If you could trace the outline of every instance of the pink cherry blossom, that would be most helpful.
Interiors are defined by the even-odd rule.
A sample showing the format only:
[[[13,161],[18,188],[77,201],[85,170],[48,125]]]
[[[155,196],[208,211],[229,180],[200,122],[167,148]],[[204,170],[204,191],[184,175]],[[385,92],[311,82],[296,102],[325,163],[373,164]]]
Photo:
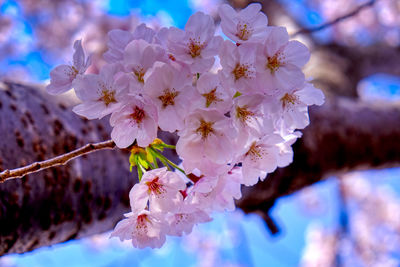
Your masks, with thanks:
[[[237,12],[228,4],[224,4],[219,7],[219,14],[221,18],[221,27],[224,34],[229,38],[234,41],[238,43],[253,42],[257,42],[262,40],[266,36],[268,21],[267,16],[260,11],[262,6],[258,3],[254,3],[249,5],[244,9]]]
[[[284,129],[291,131],[295,129],[302,129],[306,127],[309,123],[308,106],[313,105],[322,105],[324,102],[324,96],[321,90],[317,89],[310,83],[306,82],[301,87],[293,89],[285,93],[278,96],[279,101],[278,104],[278,111],[273,113],[280,115],[279,121]]]
[[[169,50],[177,60],[189,65],[192,73],[202,73],[209,70],[214,64],[214,58],[217,54],[222,40],[221,36],[214,36],[215,30],[215,26],[212,17],[201,12],[197,12],[189,18],[184,31],[173,27],[169,29],[168,40],[168,46]]]
[[[232,100],[234,93],[230,88],[225,88],[221,85],[218,74],[209,73],[205,73],[200,76],[197,82],[196,87],[200,95],[197,102],[194,105],[198,108],[206,109],[209,108],[213,108],[218,110],[223,113],[225,113],[229,111],[232,105]]]
[[[239,167],[235,167],[231,169],[231,170],[224,174],[219,176],[217,184],[213,192],[216,196],[213,204],[215,211],[232,211],[236,208],[235,205],[234,199],[240,199],[242,195],[241,192],[241,184],[243,184],[243,178],[242,173]]]
[[[60,65],[53,69],[50,73],[50,84],[46,88],[48,93],[55,95],[63,93],[69,91],[73,87],[73,83],[77,76],[85,73],[91,62],[90,58],[86,58],[82,47],[81,40],[76,40],[74,43],[74,47],[75,51],[73,55],[73,65]]]
[[[197,170],[201,170],[201,173],[205,175],[213,176],[217,176],[222,173],[226,171],[228,165],[224,163],[217,163],[214,161],[204,156],[200,156],[198,157],[193,157],[186,159],[188,160],[183,159],[182,164],[184,168],[185,172],[190,173],[197,169]]]
[[[199,209],[209,212],[216,211],[231,211],[235,209],[234,199],[239,199],[241,196],[241,185],[243,182],[242,172],[240,167],[231,167],[226,169],[223,173],[217,176],[204,176],[192,186],[189,190],[188,196],[186,201],[190,203]]]
[[[224,41],[221,49],[219,53],[220,61],[222,68],[223,69],[219,72],[221,81],[224,86],[228,90],[232,88],[243,93],[247,92],[252,93],[256,90],[256,70],[255,66],[256,52],[256,44],[247,43],[243,44],[238,47],[230,41]]]
[[[152,29],[147,27],[143,22],[142,24],[138,25],[133,33],[126,31],[118,29],[111,30],[108,34],[108,43],[107,41],[108,50],[103,56],[105,60],[109,63],[113,63],[118,62],[123,60],[123,56],[125,48],[133,40],[143,40],[149,43],[152,43],[155,33]]]
[[[278,160],[280,149],[276,144],[283,142],[285,140],[279,135],[277,134],[265,135],[262,139],[254,139],[248,142],[245,148],[245,153],[238,159],[242,163],[243,183],[248,186],[253,185],[257,183],[259,178],[262,180],[264,180],[267,174],[273,172],[277,168],[278,164]]]
[[[185,202],[184,204],[180,206],[179,210],[173,213],[167,214],[166,220],[168,223],[168,230],[167,234],[175,236],[181,236],[185,233],[186,234],[190,234],[193,228],[193,226],[199,223],[203,223],[208,222],[212,220],[208,214],[208,213],[202,210],[197,209],[192,205]]]
[[[257,74],[259,77],[260,86],[264,87],[264,92],[268,94],[273,94],[276,90],[289,89],[301,85],[305,80],[304,75],[301,69],[307,62],[309,60],[310,54],[306,46],[297,41],[289,41],[289,36],[285,27],[270,27],[268,36],[262,44],[258,46],[257,57]]]
[[[113,128],[111,133],[111,137],[119,148],[124,148],[129,146],[136,140],[138,145],[142,147],[146,147],[157,137],[158,119],[157,109],[151,101],[151,100],[146,97],[136,96],[131,96],[127,95],[125,98],[124,106],[119,110],[113,113],[110,119],[110,123]]]
[[[141,23],[141,24],[137,26],[132,36],[134,40],[143,40],[149,43],[153,43],[156,32],[151,28],[147,27],[145,23]]]
[[[116,226],[110,237],[119,237],[121,241],[127,240],[131,239],[134,247],[141,248],[149,247],[154,248],[160,248],[164,244],[166,239],[165,234],[166,225],[160,218],[157,214],[151,213],[146,210],[136,213],[132,213],[124,214],[127,218],[120,221]]]
[[[150,44],[144,40],[132,40],[126,47],[124,52],[123,59],[125,71],[132,75],[133,79],[132,78],[133,85],[131,86],[134,91],[143,88],[144,84],[145,76],[147,72],[153,65],[157,61],[166,61],[165,51],[158,45]]]
[[[198,181],[195,185],[190,193],[192,195],[188,198],[194,206],[196,205],[209,212],[214,211],[233,211],[235,208],[234,199],[239,199],[241,196],[241,185],[243,181],[242,173],[240,167],[235,167],[216,177],[209,177],[205,176]]]
[[[141,181],[132,188],[129,194],[132,210],[142,210],[146,205],[149,200],[149,207],[150,211],[163,212],[173,211],[179,208],[179,205],[182,205],[183,198],[180,190],[186,190],[186,183],[179,175],[170,171],[169,172],[166,167],[163,168],[155,169],[144,173]]]
[[[293,144],[302,134],[295,129],[302,129],[309,124],[308,106],[324,104],[323,93],[306,81],[302,68],[309,60],[310,54],[307,48],[298,41],[291,41],[285,28],[268,26],[268,19],[261,11],[261,4],[255,3],[237,12],[227,4],[219,7],[222,30],[231,41],[215,35],[215,25],[212,17],[201,12],[192,15],[183,30],[174,27],[161,28],[157,32],[143,24],[138,25],[134,32],[115,30],[108,32],[108,51],[103,55],[107,63],[97,74],[84,74],[90,62],[85,56],[80,40],[74,43],[73,64],[59,66],[51,72],[51,81],[47,89],[50,93],[57,94],[74,88],[77,96],[82,102],[72,110],[89,119],[101,118],[110,114],[111,138],[120,149],[135,145],[146,148],[147,157],[135,162],[141,180],[133,186],[129,194],[131,210],[116,226],[111,236],[116,236],[123,240],[131,240],[134,247],[160,248],[168,235],[180,236],[190,233],[196,224],[211,221],[210,214],[216,211],[230,211],[235,209],[235,201],[241,197],[241,186],[255,184],[277,168],[286,166],[293,161]],[[156,151],[174,148],[181,161],[182,170]],[[168,145],[156,139],[158,128],[177,134],[179,138],[175,144],[170,140],[166,141]],[[153,169],[159,164],[175,166],[179,173],[168,171],[167,167]]]
[[[127,78],[125,75],[119,76],[118,75],[121,69],[119,64],[105,65],[100,71],[100,74],[91,74],[83,75],[77,78],[74,86],[77,97],[84,102],[72,108],[74,112],[89,119],[101,118],[121,108],[121,102],[128,90]]]
[[[274,131],[273,120],[267,112],[265,108],[265,104],[266,100],[263,95],[243,95],[234,99],[234,104],[231,111],[231,117],[233,122],[239,133],[239,139],[238,137],[240,143],[246,142],[247,138],[251,138],[254,137],[259,138]]]
[[[108,43],[107,41],[108,50],[107,52],[103,54],[104,59],[109,63],[114,63],[122,60],[123,58],[123,54],[124,50],[128,43],[130,43],[133,39],[133,35],[131,32],[118,29],[115,29],[108,32]]]
[[[178,133],[180,137],[176,145],[176,149],[178,153],[183,159],[183,165],[187,171],[191,171],[187,165],[188,161],[197,162],[208,159],[216,164],[226,164],[233,158],[234,152],[234,140],[236,137],[236,131],[233,126],[231,120],[216,110],[203,110],[197,109],[185,119],[185,126],[183,130]],[[208,169],[197,168],[203,173],[207,173]]]
[[[285,141],[277,145],[279,148],[278,167],[285,167],[289,165],[293,160],[293,150],[291,146],[296,142],[296,140],[302,136],[302,133],[298,131],[293,132],[293,133],[281,136],[283,137]]]
[[[196,92],[192,85],[192,76],[189,71],[182,67],[178,69],[168,64],[157,62],[146,80],[145,79],[144,93],[149,96],[157,107],[159,116],[159,120],[158,123],[160,128],[165,131],[173,132],[177,130],[181,130],[184,124],[184,119],[188,112],[191,106],[190,103],[195,99],[194,95]]]

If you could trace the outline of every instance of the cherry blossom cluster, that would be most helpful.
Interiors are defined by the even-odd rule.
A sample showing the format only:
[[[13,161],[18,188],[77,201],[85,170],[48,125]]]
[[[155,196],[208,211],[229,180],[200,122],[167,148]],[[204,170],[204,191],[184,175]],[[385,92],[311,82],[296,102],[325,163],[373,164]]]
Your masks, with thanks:
[[[180,236],[191,232],[193,225],[211,220],[210,214],[215,211],[234,210],[234,200],[241,198],[241,185],[253,185],[277,168],[291,164],[293,152],[291,146],[301,134],[295,130],[308,126],[308,105],[321,105],[324,101],[323,93],[306,80],[301,68],[306,64],[310,56],[308,49],[299,41],[291,41],[285,28],[268,26],[268,19],[260,10],[261,4],[252,4],[238,12],[228,5],[220,5],[221,30],[227,38],[215,35],[216,27],[211,16],[198,12],[191,16],[183,30],[173,27],[154,30],[143,24],[139,25],[133,33],[121,30],[109,31],[108,51],[103,56],[108,63],[96,74],[84,74],[91,62],[85,57],[80,40],[75,42],[73,64],[57,66],[51,73],[51,81],[47,89],[49,93],[59,94],[74,88],[76,95],[83,102],[73,108],[74,112],[89,119],[99,119],[110,114],[111,137],[119,148],[131,148],[130,167],[136,166],[140,182],[130,190],[131,213],[125,214],[127,218],[118,223],[112,235],[131,240],[135,247],[161,247],[167,235]],[[178,137],[176,145],[168,145],[156,137],[159,130],[176,133]],[[161,153],[166,149],[175,149],[182,162],[182,169]]]

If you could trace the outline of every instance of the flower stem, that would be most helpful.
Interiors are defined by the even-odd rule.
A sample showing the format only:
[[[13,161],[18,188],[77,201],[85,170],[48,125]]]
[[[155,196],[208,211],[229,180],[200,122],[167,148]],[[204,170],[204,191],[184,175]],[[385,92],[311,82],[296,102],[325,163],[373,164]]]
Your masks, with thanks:
[[[159,152],[154,149],[150,146],[150,150],[152,150],[152,151],[164,164],[165,165],[164,161],[168,163],[170,165],[176,169],[180,171],[184,174],[186,175],[185,171],[179,167],[174,163],[167,158]]]

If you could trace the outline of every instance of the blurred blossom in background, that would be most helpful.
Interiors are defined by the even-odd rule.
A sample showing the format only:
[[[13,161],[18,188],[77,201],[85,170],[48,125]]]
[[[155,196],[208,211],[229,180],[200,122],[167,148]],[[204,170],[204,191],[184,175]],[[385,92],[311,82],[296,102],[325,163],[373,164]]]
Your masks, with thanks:
[[[21,255],[4,256],[0,258],[0,267],[41,266],[76,266],[241,266],[308,266],[400,266],[400,260],[400,168],[387,170],[352,173],[327,179],[292,195],[280,199],[271,211],[281,230],[277,236],[270,235],[263,221],[256,215],[245,215],[239,210],[233,213],[215,214],[213,222],[195,228],[193,233],[183,238],[170,238],[165,246],[158,250],[145,249],[141,250],[133,249],[130,244],[108,239],[109,233],[40,249]],[[89,72],[96,72],[103,63],[102,56],[106,49],[107,31],[117,28],[132,31],[139,23],[144,22],[156,29],[163,26],[175,26],[183,28],[190,15],[197,11],[207,12],[217,19],[217,7],[223,0],[156,1],[102,0],[0,0],[0,79],[31,83],[45,83],[49,78],[49,72],[56,65],[71,61],[72,43],[77,39],[82,39],[85,50],[93,55],[94,63]],[[278,0],[301,27],[309,28],[332,20],[366,3],[375,4],[364,9],[352,18],[313,34],[317,42],[354,48],[368,47],[383,43],[391,47],[398,47],[400,43],[400,0],[363,1],[359,0]],[[376,73],[362,79],[358,86],[358,94],[363,101],[400,101],[400,77],[382,73]],[[308,76],[313,76],[315,68],[323,69],[314,53],[308,67]],[[280,26],[287,26],[291,33],[298,31],[299,27],[282,17]],[[308,39],[297,36],[304,43],[309,43]],[[241,6],[246,1],[232,1]]]

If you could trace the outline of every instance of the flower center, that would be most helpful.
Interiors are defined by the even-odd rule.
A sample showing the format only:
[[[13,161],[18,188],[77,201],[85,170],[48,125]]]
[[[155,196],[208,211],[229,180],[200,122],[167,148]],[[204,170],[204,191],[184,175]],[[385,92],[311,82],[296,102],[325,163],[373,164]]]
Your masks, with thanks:
[[[206,122],[205,120],[201,119],[200,122],[200,126],[196,129],[196,133],[200,134],[202,137],[202,139],[206,139],[211,133],[214,133],[214,130],[212,126],[213,126],[214,122]]]
[[[248,40],[251,35],[252,31],[252,29],[246,24],[248,23],[241,23],[241,22],[237,24],[237,33],[235,35],[240,39],[244,41]]]
[[[189,38],[188,49],[189,47],[189,54],[190,54],[192,58],[194,58],[201,55],[201,51],[204,47],[204,43],[201,43],[200,40],[196,40],[192,38]]]
[[[179,92],[175,91],[175,89],[169,90],[171,89],[165,89],[164,92],[165,93],[157,98],[162,102],[162,107],[165,108],[170,105],[175,105],[175,97],[179,95]]]
[[[187,222],[189,217],[188,214],[181,213],[179,214],[175,214],[175,220],[176,218],[175,224],[177,225],[182,223],[182,224]]]
[[[169,54],[168,57],[170,60],[175,61],[176,61],[176,58],[171,54]]]
[[[266,154],[265,150],[264,152],[261,147],[254,142],[253,142],[249,149],[246,153],[245,156],[249,156],[250,157],[252,161],[256,161],[263,158],[262,157]]]
[[[284,109],[291,105],[296,105],[294,104],[298,103],[298,96],[297,96],[294,94],[289,94],[287,93],[280,99],[282,103],[282,106]]]
[[[112,103],[116,103],[117,102],[115,98],[115,94],[116,92],[114,90],[110,91],[106,89],[102,89],[101,94],[101,98],[100,96],[99,101],[103,101],[107,108],[108,106],[108,105]]]
[[[272,74],[279,69],[279,67],[283,65],[282,59],[280,53],[276,53],[274,56],[270,57],[267,58],[267,61],[266,68],[270,70],[271,74]]]
[[[232,72],[234,76],[235,80],[236,81],[243,77],[248,78],[250,73],[249,66],[250,65],[245,64],[241,64],[237,63],[233,71]]]
[[[131,119],[133,119],[138,124],[142,122],[145,117],[145,113],[143,109],[142,109],[137,106],[135,106],[134,110],[133,108],[133,112],[134,113],[130,114]]]
[[[208,93],[204,94],[202,94],[203,98],[204,96],[206,100],[206,107],[208,108],[211,104],[223,101],[223,100],[217,97],[216,93],[217,87],[216,87]]]
[[[159,195],[166,192],[163,185],[160,183],[159,182],[159,177],[157,177],[152,180],[153,181],[149,181],[145,183],[148,187],[148,193],[150,194],[152,193],[156,195]]]
[[[137,69],[133,69],[133,73],[137,78],[137,79],[140,83],[144,83],[144,78],[145,72],[143,68],[139,67]]]
[[[75,78],[78,73],[79,75],[79,71],[73,66],[71,66],[72,71],[73,69],[73,74]]]
[[[236,117],[243,123],[244,123],[248,122],[251,118],[251,117],[255,115],[255,113],[249,110],[248,111],[247,105],[245,105],[241,107],[239,106],[236,107]]]
[[[146,214],[142,214],[137,217],[137,220],[136,229],[141,230],[143,230],[147,228],[147,222],[150,222],[150,220],[149,220],[147,215]]]

